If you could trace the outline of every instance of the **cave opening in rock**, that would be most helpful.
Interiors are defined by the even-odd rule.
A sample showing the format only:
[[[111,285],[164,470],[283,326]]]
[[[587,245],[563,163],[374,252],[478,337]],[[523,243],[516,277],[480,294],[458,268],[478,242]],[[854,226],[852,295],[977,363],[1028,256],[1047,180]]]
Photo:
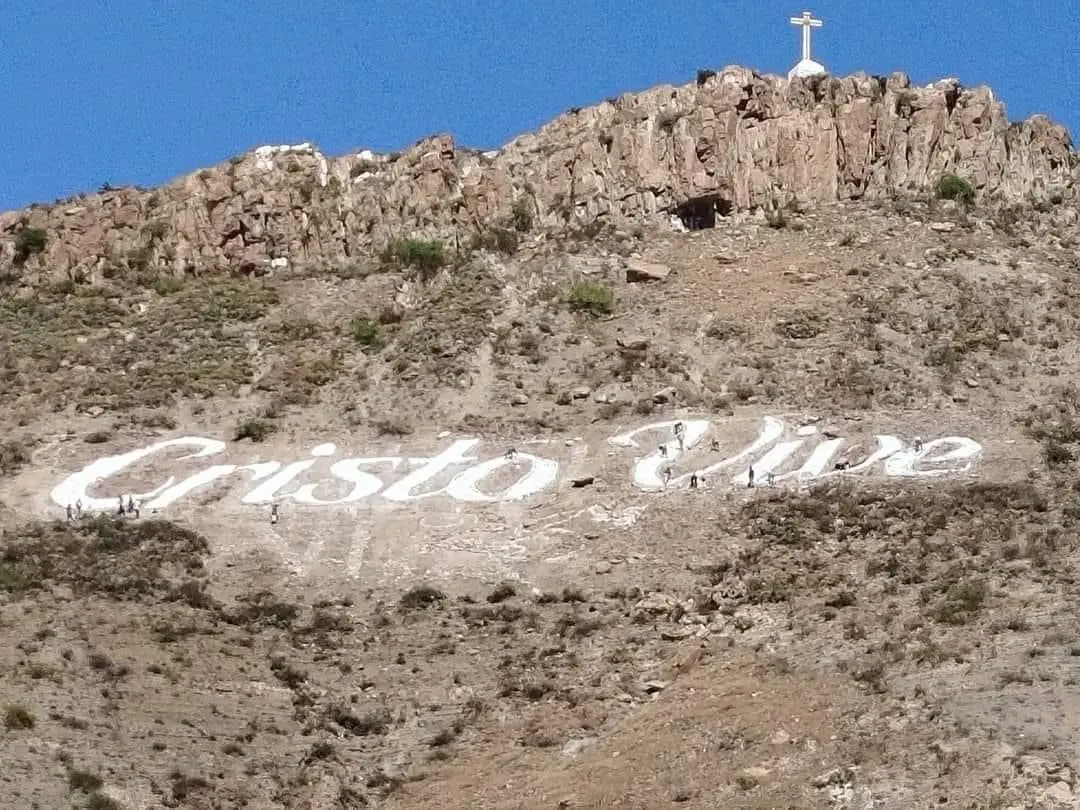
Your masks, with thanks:
[[[715,227],[717,218],[729,216],[733,208],[732,202],[718,195],[706,195],[687,200],[675,208],[674,212],[687,230],[701,230]]]

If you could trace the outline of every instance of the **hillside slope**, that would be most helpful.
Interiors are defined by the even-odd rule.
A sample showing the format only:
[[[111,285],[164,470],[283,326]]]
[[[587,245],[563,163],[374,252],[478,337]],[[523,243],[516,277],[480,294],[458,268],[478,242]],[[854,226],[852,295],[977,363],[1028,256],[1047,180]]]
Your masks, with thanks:
[[[4,340],[0,469],[0,598],[3,772],[12,806],[124,808],[583,807],[1075,807],[1076,556],[1078,411],[1080,229],[1068,136],[1043,119],[1008,126],[988,90],[911,89],[901,77],[789,83],[731,68],[687,88],[661,88],[567,116],[487,157],[419,146],[397,158],[258,152],[155,191],[120,190],[0,217],[0,329]],[[716,193],[726,202],[714,227],[684,231],[666,209]],[[564,211],[555,201],[573,177],[597,183]],[[866,164],[852,158],[865,122],[873,130]],[[592,152],[597,131],[613,135],[602,167]],[[111,514],[130,497],[139,516]]]

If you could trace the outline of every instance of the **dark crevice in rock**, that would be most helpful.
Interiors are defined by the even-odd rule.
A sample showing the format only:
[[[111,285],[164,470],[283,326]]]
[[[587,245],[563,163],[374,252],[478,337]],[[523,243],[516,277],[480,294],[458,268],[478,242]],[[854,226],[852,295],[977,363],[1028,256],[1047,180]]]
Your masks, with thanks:
[[[673,211],[680,219],[685,227],[689,230],[701,230],[715,227],[717,218],[730,215],[733,209],[733,202],[717,194],[711,194],[692,198],[675,207]]]

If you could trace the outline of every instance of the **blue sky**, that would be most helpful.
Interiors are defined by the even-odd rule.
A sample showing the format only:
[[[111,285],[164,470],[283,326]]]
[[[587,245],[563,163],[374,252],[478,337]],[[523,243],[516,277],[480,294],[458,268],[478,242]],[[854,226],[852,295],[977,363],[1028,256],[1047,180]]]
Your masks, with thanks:
[[[311,141],[332,155],[363,148],[392,151],[433,132],[452,132],[461,145],[492,148],[574,106],[586,106],[625,91],[693,80],[697,69],[740,63],[767,72],[785,72],[797,58],[799,33],[787,21],[803,9],[801,3],[765,0],[537,0],[293,0],[39,0],[7,4],[0,27],[0,78],[5,108],[0,133],[0,210],[114,184],[154,185],[260,145]],[[954,75],[967,85],[990,84],[1013,119],[1042,111],[1080,135],[1080,0],[963,0],[907,0],[901,3],[860,0],[807,0],[809,9],[826,23],[814,32],[814,54],[837,76],[860,70],[879,74],[902,68],[919,83]]]

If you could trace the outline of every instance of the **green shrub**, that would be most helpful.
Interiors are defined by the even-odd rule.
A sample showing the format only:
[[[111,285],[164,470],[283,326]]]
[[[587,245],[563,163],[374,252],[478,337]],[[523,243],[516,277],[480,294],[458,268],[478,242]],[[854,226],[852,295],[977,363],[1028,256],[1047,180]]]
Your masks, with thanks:
[[[30,453],[22,443],[13,440],[0,441],[0,476],[12,475],[30,461]]]
[[[405,611],[426,608],[434,604],[444,602],[447,594],[436,588],[425,584],[413,587],[403,594],[399,601],[399,608]]]
[[[182,279],[172,276],[160,276],[153,281],[152,288],[158,295],[165,296],[179,292],[183,289],[183,283]]]
[[[746,327],[735,322],[718,319],[714,319],[708,326],[705,331],[706,337],[712,338],[718,340],[725,340],[744,337],[748,332]]]
[[[358,315],[353,320],[351,326],[352,335],[356,343],[364,350],[377,352],[386,345],[378,321],[367,315]]]
[[[402,238],[391,242],[383,257],[404,267],[415,269],[424,277],[429,277],[449,262],[448,252],[442,242],[438,240],[428,240],[413,238]]]
[[[1052,468],[1070,464],[1075,458],[1074,453],[1065,445],[1051,439],[1047,439],[1044,443],[1043,448],[1043,456],[1047,466]]]
[[[23,227],[17,234],[15,238],[15,259],[18,264],[24,262],[31,256],[43,252],[47,244],[48,234],[44,229]]]
[[[979,579],[970,579],[953,583],[946,591],[944,599],[938,606],[935,617],[938,621],[946,624],[959,625],[968,623],[980,610],[989,594],[989,590],[985,582]]]
[[[263,419],[255,418],[252,418],[241,421],[238,425],[234,437],[235,442],[245,439],[249,439],[253,442],[262,442],[277,430],[277,426],[273,423]]]
[[[587,282],[581,282],[572,286],[567,295],[566,300],[567,305],[574,311],[583,312],[596,316],[610,314],[614,309],[614,291],[608,287],[601,284]]]
[[[34,716],[24,707],[20,705],[10,705],[5,708],[4,719],[5,728],[9,730],[25,730],[34,728],[36,722]]]
[[[68,772],[68,780],[69,788],[74,791],[81,791],[89,793],[97,790],[101,788],[103,784],[102,779],[97,775],[93,773],[72,768]]]
[[[87,810],[121,810],[121,805],[109,797],[102,793],[96,791],[88,796],[87,804],[85,806]]]
[[[493,226],[474,235],[469,246],[473,250],[487,250],[501,253],[505,255],[512,255],[518,250],[519,235],[516,229]]]
[[[945,173],[938,181],[935,187],[935,192],[938,199],[953,200],[968,205],[973,204],[975,197],[975,190],[969,182],[952,173]]]
[[[521,196],[515,201],[512,211],[512,221],[514,229],[519,232],[524,233],[531,231],[534,223],[533,206],[532,200],[527,196]]]

